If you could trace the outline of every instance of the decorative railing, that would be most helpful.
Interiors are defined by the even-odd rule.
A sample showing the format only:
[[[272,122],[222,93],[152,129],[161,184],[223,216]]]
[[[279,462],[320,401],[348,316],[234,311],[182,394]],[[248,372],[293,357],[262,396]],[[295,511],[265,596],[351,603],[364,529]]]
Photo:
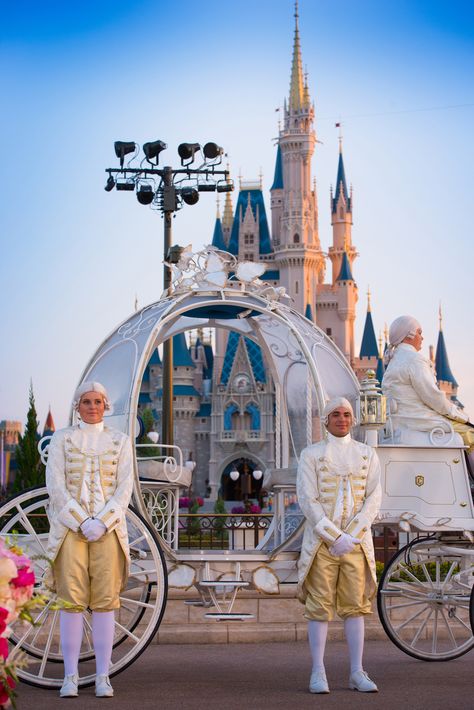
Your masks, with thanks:
[[[269,529],[273,518],[273,513],[249,514],[236,514],[228,513],[218,514],[180,513],[178,527],[179,549],[194,549],[248,550],[257,548],[259,544]]]
[[[229,430],[227,431],[222,431],[220,434],[220,439],[233,441],[244,442],[248,440],[254,440],[264,438],[264,434],[259,430]]]

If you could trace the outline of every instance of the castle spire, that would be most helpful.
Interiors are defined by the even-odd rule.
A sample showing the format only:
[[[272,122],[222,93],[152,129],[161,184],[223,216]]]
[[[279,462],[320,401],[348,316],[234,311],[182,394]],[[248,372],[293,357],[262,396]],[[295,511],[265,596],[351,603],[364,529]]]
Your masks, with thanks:
[[[302,61],[298,22],[298,0],[295,0],[295,26],[291,78],[290,85],[289,110],[298,111],[304,106],[305,90],[303,75]]]
[[[438,382],[448,382],[455,387],[459,386],[451,370],[448,357],[442,326],[442,316],[441,303],[439,309],[439,332],[436,350],[435,360],[436,376]]]
[[[367,294],[368,299],[367,304],[367,312],[361,345],[360,354],[360,358],[366,357],[367,358],[378,358],[379,354],[372,317],[370,297],[370,289],[368,289]]]

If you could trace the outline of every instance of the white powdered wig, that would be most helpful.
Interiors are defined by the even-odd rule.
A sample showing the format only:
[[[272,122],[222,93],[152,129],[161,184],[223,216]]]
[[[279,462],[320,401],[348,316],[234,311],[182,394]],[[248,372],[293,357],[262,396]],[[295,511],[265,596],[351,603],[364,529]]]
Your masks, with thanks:
[[[88,381],[90,382],[85,382],[78,386],[74,394],[73,401],[73,407],[77,412],[79,405],[80,401],[83,395],[89,392],[95,392],[100,393],[103,397],[105,405],[105,410],[110,410],[111,407],[109,399],[108,394],[104,386],[100,382]]]
[[[352,416],[352,426],[356,425],[356,419],[354,413],[353,408],[350,402],[344,397],[336,397],[328,401],[325,406],[322,413],[323,422],[327,427],[329,415],[336,409],[341,407],[345,409],[349,410]]]
[[[393,356],[395,348],[407,337],[415,337],[417,330],[422,327],[419,322],[413,317],[408,315],[404,315],[395,319],[390,326],[389,331],[389,346],[385,354],[384,359],[385,365],[388,364]]]

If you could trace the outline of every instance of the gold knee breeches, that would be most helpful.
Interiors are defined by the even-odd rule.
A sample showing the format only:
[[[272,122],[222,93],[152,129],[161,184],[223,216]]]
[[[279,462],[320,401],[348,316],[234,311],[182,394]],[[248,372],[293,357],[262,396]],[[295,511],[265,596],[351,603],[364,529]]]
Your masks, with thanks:
[[[96,542],[88,542],[81,532],[76,533],[69,530],[62,544],[53,566],[57,592],[59,599],[64,600],[75,607],[70,611],[81,611],[88,607],[94,611],[111,611],[120,607],[119,596],[126,563],[125,556],[115,532],[107,533]]]
[[[330,554],[327,545],[323,542],[317,552],[305,581],[305,586],[308,593],[305,604],[305,617],[310,620],[328,621],[334,618],[335,613],[342,618],[353,616],[371,614],[371,600],[366,593],[366,576],[370,574],[363,550],[358,544],[355,550],[340,557],[336,557]]]

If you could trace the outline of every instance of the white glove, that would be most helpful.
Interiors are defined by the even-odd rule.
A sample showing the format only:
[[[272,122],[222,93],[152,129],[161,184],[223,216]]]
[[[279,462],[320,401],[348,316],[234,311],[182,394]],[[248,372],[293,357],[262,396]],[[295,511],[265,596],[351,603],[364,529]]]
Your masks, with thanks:
[[[360,544],[360,540],[348,534],[343,532],[340,536],[329,549],[330,553],[335,556],[341,556],[348,553],[352,552],[355,548],[355,544]]]
[[[107,529],[105,524],[100,520],[93,518],[88,518],[80,527],[82,532],[89,542],[94,542],[98,540],[106,533]]]

